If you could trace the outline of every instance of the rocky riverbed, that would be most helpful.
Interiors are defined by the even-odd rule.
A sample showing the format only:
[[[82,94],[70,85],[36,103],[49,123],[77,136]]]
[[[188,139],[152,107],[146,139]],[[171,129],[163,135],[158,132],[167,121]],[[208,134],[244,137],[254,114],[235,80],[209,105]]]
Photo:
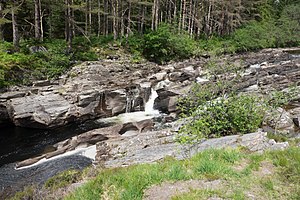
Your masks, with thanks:
[[[79,169],[91,163],[90,156],[75,150],[94,148],[93,156],[94,162],[103,164],[108,167],[116,167],[148,162],[154,162],[168,156],[173,156],[180,159],[207,148],[216,147],[235,147],[242,146],[252,151],[263,151],[267,149],[280,149],[288,147],[288,143],[278,143],[267,138],[265,131],[270,131],[274,125],[270,120],[264,130],[242,136],[230,136],[222,138],[206,140],[192,147],[178,145],[173,139],[180,123],[176,122],[178,111],[176,105],[177,98],[189,91],[193,82],[204,84],[212,80],[206,67],[210,58],[197,58],[161,66],[151,63],[133,64],[125,60],[106,60],[94,62],[85,62],[71,69],[67,74],[56,81],[38,81],[31,87],[14,87],[5,92],[0,94],[0,126],[14,125],[14,126],[55,130],[68,124],[81,123],[91,120],[99,125],[87,130],[53,142],[47,145],[48,150],[44,153],[19,160],[17,163],[5,165],[0,168],[0,189],[4,195],[21,188],[27,184],[26,179],[33,183],[42,184],[46,179],[60,171],[74,167]],[[214,60],[217,65],[228,62],[238,65],[242,75],[241,80],[236,86],[240,92],[258,92],[263,94],[275,90],[282,90],[294,85],[299,86],[300,76],[300,58],[297,52],[298,48],[292,49],[266,49],[258,52],[232,56],[228,55]],[[300,107],[300,97],[296,97],[289,107],[280,112],[277,127],[283,133],[295,135],[299,134]],[[154,90],[157,96],[151,104],[156,111],[148,114],[144,112],[146,105],[151,99]],[[143,113],[143,118],[139,115],[131,120],[122,120],[130,117],[121,113]],[[51,171],[50,175],[44,176],[34,173],[41,170]],[[78,152],[55,160],[59,156],[72,151]],[[50,161],[37,165],[40,160],[45,160],[55,158]],[[65,165],[63,160],[74,159],[74,163],[69,162]],[[32,165],[32,167],[17,170],[13,167],[24,167]],[[224,73],[223,77],[232,77],[230,73]],[[83,163],[76,163],[84,155]],[[61,163],[58,169],[54,163]],[[157,115],[158,110],[162,115]]]

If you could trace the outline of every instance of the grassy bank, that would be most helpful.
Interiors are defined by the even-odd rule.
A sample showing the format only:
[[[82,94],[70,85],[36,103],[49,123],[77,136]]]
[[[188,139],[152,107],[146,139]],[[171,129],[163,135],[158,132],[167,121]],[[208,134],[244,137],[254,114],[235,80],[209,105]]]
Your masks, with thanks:
[[[59,188],[68,184],[61,185],[62,182],[71,184],[80,180],[78,173],[65,172],[58,176],[51,179],[46,183],[47,193],[58,198],[64,198],[69,200],[78,199],[120,199],[125,200],[142,199],[145,191],[155,185],[160,185],[167,182],[176,185],[177,181],[198,180],[203,180],[207,182],[218,180],[222,183],[216,188],[188,188],[188,192],[174,194],[173,199],[206,199],[210,197],[217,197],[227,199],[248,199],[252,197],[256,199],[300,199],[300,151],[296,146],[283,151],[272,151],[261,154],[251,154],[244,149],[228,149],[224,150],[210,149],[198,154],[190,159],[180,161],[168,158],[157,163],[138,165],[128,167],[111,169],[90,169],[81,174],[81,179],[85,179],[93,171],[95,177],[91,179],[81,187],[66,196],[59,196],[57,192]],[[31,190],[27,190],[27,192],[17,194],[14,199],[21,199],[25,197],[37,197],[35,193],[42,193]]]
[[[174,160],[170,158],[155,164],[150,164],[133,166],[126,168],[110,169],[106,169],[100,172],[96,178],[66,197],[66,199],[126,199],[130,200],[135,199],[142,199],[146,189],[152,185],[156,184],[160,184],[167,181],[174,182],[181,180],[200,179],[208,181],[213,180],[222,180],[222,186],[215,190],[208,190],[204,188],[193,189],[189,192],[175,196],[173,199],[206,199],[209,197],[218,197],[228,199],[247,199],[252,195],[258,199],[300,199],[300,152],[298,148],[291,148],[284,151],[277,151],[267,152],[263,154],[249,154],[245,151],[228,149],[224,150],[207,150],[187,160],[181,161]]]

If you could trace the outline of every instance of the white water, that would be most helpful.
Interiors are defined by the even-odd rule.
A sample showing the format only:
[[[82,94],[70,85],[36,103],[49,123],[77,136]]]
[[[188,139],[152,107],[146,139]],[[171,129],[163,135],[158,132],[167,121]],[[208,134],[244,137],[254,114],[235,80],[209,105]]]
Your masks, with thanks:
[[[145,111],[134,112],[130,113],[124,113],[114,117],[109,118],[101,119],[98,121],[109,122],[126,123],[140,121],[153,118],[159,115],[159,111],[158,110],[154,110],[154,102],[155,100],[158,96],[157,92],[153,89],[151,89],[151,93],[148,101],[145,105]],[[81,155],[89,158],[93,160],[95,160],[96,153],[97,153],[96,149],[96,145],[93,145],[88,147],[82,148],[84,147],[79,147],[75,150],[69,151],[60,155],[55,156],[48,159],[44,158],[35,163],[34,164],[18,168],[15,169],[19,170],[29,168],[55,159],[64,157],[72,155]]]
[[[158,110],[154,110],[154,104],[155,100],[158,96],[157,92],[153,89],[151,87],[151,93],[148,101],[145,105],[145,114],[151,115],[155,115],[159,114],[159,111]]]
[[[128,113],[123,113],[117,116],[116,116],[109,118],[100,119],[97,121],[102,122],[107,122],[124,123],[135,122],[144,120],[149,119],[151,119],[160,115],[159,111],[154,109],[154,102],[155,100],[158,96],[157,92],[153,89],[151,89],[151,93],[148,101],[145,105],[145,111],[141,111]]]
[[[64,157],[72,155],[80,155],[84,156],[93,160],[95,160],[96,152],[96,145],[93,145],[85,148],[81,147],[74,149],[76,150],[69,151],[60,155],[55,156],[48,159],[44,158],[35,163],[34,164],[22,167],[16,168],[16,170],[19,170],[28,168],[39,165],[43,163],[48,162],[55,159]]]

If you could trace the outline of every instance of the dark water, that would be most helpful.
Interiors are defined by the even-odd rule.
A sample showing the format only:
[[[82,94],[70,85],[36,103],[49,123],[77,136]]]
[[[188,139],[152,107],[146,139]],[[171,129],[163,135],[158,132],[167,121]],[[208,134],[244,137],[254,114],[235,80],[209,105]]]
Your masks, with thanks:
[[[36,156],[46,151],[49,146],[54,144],[58,142],[90,130],[92,129],[101,127],[102,125],[93,121],[89,121],[82,124],[74,124],[63,127],[58,129],[50,130],[31,129],[27,128],[15,127],[5,127],[0,129],[0,167],[5,164],[11,163],[24,160],[28,158]]]
[[[12,163],[0,167],[0,199],[5,199],[10,196],[12,196],[15,192],[19,191],[23,188],[32,184],[37,185],[41,185],[45,183],[48,179],[54,176],[60,172],[71,169],[81,170],[92,164],[92,160],[83,156],[75,155],[65,157],[56,159],[30,168],[17,170],[14,169],[15,165]]]
[[[82,156],[76,155],[58,158],[29,168],[19,170],[15,170],[15,163],[41,154],[46,151],[48,147],[58,142],[93,129],[105,126],[95,121],[89,121],[81,124],[74,124],[53,130],[45,130],[16,127],[5,127],[0,129],[0,199],[6,199],[2,197],[9,196],[20,190],[24,187],[32,184],[37,185],[43,184],[46,180],[60,172],[70,169],[83,169],[92,163],[91,159]]]

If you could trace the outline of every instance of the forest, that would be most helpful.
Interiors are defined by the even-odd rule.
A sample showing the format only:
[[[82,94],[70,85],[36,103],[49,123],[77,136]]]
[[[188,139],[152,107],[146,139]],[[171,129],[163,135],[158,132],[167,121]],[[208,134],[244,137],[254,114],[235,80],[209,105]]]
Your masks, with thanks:
[[[148,0],[142,1],[132,0],[0,0],[0,37],[1,41],[0,50],[0,86],[3,87],[14,84],[28,84],[35,79],[55,78],[77,61],[94,60],[99,60],[99,48],[106,48],[108,44],[114,43],[132,54],[135,62],[139,62],[143,58],[159,63],[196,56],[200,56],[208,52],[213,54],[234,53],[271,47],[299,46],[300,37],[300,0],[225,0],[221,1],[213,0]]]

